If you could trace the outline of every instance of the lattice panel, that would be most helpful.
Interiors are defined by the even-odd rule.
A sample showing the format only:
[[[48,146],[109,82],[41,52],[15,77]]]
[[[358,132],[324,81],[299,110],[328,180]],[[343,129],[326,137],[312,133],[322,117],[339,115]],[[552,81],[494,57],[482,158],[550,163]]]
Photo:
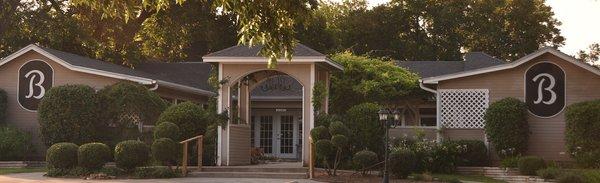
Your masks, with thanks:
[[[441,125],[447,128],[460,128],[479,129],[484,128],[485,124],[484,118],[484,114],[489,105],[489,91],[486,89],[459,89],[455,90],[439,90],[439,112]]]

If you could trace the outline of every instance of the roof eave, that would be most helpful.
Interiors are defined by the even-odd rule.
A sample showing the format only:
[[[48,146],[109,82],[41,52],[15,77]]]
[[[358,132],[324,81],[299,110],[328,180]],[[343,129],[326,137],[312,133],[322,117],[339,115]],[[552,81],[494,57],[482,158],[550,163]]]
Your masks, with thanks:
[[[161,86],[163,86],[169,88],[180,90],[182,91],[205,96],[212,97],[216,96],[216,93],[209,91],[201,89],[183,85],[166,81],[160,80],[156,80],[158,85]]]

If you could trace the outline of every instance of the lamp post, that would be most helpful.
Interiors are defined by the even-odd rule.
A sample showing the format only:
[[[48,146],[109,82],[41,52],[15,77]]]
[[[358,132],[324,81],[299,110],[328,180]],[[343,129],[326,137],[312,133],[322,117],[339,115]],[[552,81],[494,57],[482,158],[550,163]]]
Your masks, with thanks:
[[[384,144],[385,142],[384,162],[383,183],[389,183],[388,161],[389,157],[388,158],[389,142],[389,130],[391,127],[395,127],[400,119],[400,114],[398,110],[394,109],[395,110],[390,110],[382,108],[378,111],[379,119],[381,123],[385,128],[385,137]]]

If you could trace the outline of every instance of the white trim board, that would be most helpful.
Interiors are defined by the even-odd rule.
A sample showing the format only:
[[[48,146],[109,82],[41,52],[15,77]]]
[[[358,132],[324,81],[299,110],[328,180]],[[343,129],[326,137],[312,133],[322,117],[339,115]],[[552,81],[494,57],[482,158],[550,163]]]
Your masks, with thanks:
[[[521,65],[529,61],[546,53],[549,53],[578,66],[600,76],[600,70],[592,66],[582,62],[570,56],[551,47],[545,47],[510,63],[496,66],[489,67],[467,71],[457,73],[438,76],[420,79],[420,82],[427,84],[436,84],[440,81],[476,75],[486,73],[504,70],[511,69]]]

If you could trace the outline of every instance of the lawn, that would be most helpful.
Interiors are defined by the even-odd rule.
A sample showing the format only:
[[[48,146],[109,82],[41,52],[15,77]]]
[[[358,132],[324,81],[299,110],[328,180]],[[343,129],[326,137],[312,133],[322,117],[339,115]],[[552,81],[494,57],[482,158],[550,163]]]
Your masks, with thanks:
[[[501,180],[497,180],[492,178],[481,175],[468,175],[448,174],[434,174],[433,177],[437,178],[442,181],[448,181],[453,179],[457,179],[465,181],[472,181],[488,183],[506,183],[506,182]]]
[[[45,172],[46,170],[46,168],[0,168],[0,175],[8,174],[19,173],[23,173],[40,172]]]

